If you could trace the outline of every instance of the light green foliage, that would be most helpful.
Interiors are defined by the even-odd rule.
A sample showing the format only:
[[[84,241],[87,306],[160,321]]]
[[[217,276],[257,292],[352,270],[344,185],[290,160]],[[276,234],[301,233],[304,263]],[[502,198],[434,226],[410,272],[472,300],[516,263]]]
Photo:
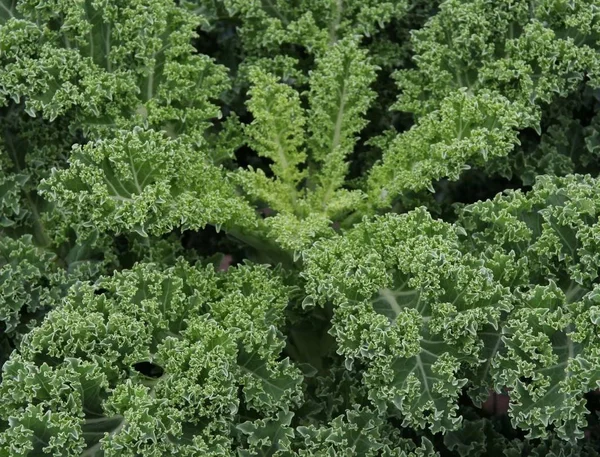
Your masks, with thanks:
[[[430,157],[429,148],[436,142],[418,130],[418,126],[430,123],[433,116],[464,126],[462,111],[448,112],[448,106],[458,93],[463,93],[474,101],[470,103],[483,113],[494,112],[499,100],[507,100],[510,107],[502,109],[504,119],[496,120],[485,115],[466,120],[471,130],[490,129],[490,122],[496,132],[493,139],[484,139],[490,151],[484,151],[485,159],[507,156],[517,143],[513,129],[532,128],[540,132],[541,114],[540,105],[551,103],[559,97],[566,97],[579,89],[582,82],[589,82],[593,88],[598,87],[595,76],[600,68],[597,51],[598,6],[592,1],[563,2],[559,1],[512,1],[499,4],[485,0],[447,0],[441,5],[439,13],[413,35],[416,68],[399,70],[396,77],[401,93],[394,109],[411,113],[420,121],[413,128],[420,144],[415,146],[410,132],[401,133],[391,142],[383,140],[384,153],[381,167],[375,171],[370,180],[400,182],[395,189],[386,189],[381,203],[386,207],[403,192],[416,186],[409,184],[416,177],[419,181],[418,189],[429,187],[438,179],[458,180],[461,169],[483,165],[478,155],[467,146],[457,145],[461,153],[448,161],[435,153]],[[535,157],[512,157],[491,170],[509,176],[516,172],[526,174],[532,165],[538,172],[561,172],[570,165],[567,154],[572,151],[567,145],[566,151],[557,151],[560,157],[543,157],[541,164]],[[442,135],[446,142],[461,140],[463,136],[452,131]],[[381,185],[375,185],[371,199],[381,200]],[[428,160],[410,155],[414,149],[421,150]],[[383,169],[389,170],[384,179],[376,172]],[[410,176],[404,176],[402,170],[410,166]],[[436,168],[436,172],[422,170]],[[398,173],[398,162],[403,162]],[[543,150],[533,154],[545,154]]]
[[[327,233],[329,225],[361,204],[362,194],[357,191],[349,191],[343,187],[348,167],[347,159],[356,145],[357,136],[367,123],[364,116],[375,94],[369,88],[375,77],[375,68],[353,40],[343,40],[336,44],[317,61],[316,69],[310,74],[310,89],[306,95],[307,110],[302,105],[300,93],[257,66],[250,71],[251,86],[248,107],[253,116],[253,122],[245,127],[248,145],[261,156],[270,159],[273,178],[268,177],[263,170],[240,170],[236,177],[252,200],[265,205],[277,214],[265,221],[275,240],[288,250],[299,251],[318,235]]]
[[[250,179],[256,179],[255,183],[251,184],[255,197],[266,201],[276,211],[293,211],[296,197],[296,188],[306,175],[298,170],[298,165],[305,162],[306,154],[301,150],[303,143],[304,113],[300,103],[299,94],[290,87],[277,81],[275,77],[257,69],[251,72],[251,79],[253,86],[249,93],[250,99],[248,106],[253,115],[255,121],[244,130],[249,138],[248,144],[260,155],[273,161],[272,171],[279,178],[268,191],[260,188],[273,184],[262,171],[245,175]],[[283,196],[280,203],[273,197]]]
[[[335,194],[339,194],[348,170],[348,158],[355,148],[358,136],[368,123],[365,116],[375,95],[370,86],[374,82],[376,69],[367,58],[365,53],[357,50],[353,45],[344,43],[334,47],[319,63],[318,67],[311,75],[308,97],[309,108],[308,127],[309,133],[308,144],[314,166],[320,168],[314,179],[315,191],[314,200],[321,203],[329,215],[343,210],[344,201],[337,203]],[[345,200],[346,195],[337,198],[337,200]]]
[[[440,109],[425,116],[410,130],[398,135],[387,142],[381,162],[374,166],[369,177],[369,196],[376,207],[387,207],[400,195],[408,191],[433,190],[431,182],[446,177],[452,180],[458,179],[462,171],[469,168],[471,164],[481,164],[490,159],[506,155],[518,141],[517,128],[523,126],[517,107],[504,97],[492,92],[483,92],[478,95],[473,95],[466,91],[461,90],[448,95],[442,103]]]

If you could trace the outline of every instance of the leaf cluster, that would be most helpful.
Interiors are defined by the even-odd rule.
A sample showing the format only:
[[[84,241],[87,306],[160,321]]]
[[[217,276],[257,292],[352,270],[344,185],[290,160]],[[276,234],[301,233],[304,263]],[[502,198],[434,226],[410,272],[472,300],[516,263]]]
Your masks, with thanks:
[[[600,186],[598,154],[600,150],[600,4],[595,0],[55,0],[0,0],[0,457],[323,456],[389,457],[596,456],[600,454]]]

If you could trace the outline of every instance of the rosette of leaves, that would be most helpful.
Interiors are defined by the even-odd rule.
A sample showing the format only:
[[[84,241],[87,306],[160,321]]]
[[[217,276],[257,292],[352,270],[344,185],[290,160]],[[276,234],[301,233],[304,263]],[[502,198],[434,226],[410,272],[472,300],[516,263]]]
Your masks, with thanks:
[[[249,199],[259,208],[267,208],[272,216],[265,218],[266,236],[288,251],[298,253],[315,238],[331,232],[332,222],[342,222],[350,213],[360,210],[364,196],[361,191],[348,189],[345,180],[349,165],[348,158],[357,143],[357,137],[368,122],[364,116],[375,95],[370,86],[374,80],[376,68],[371,64],[365,52],[358,47],[355,41],[347,39],[336,43],[317,61],[316,68],[310,77],[310,89],[305,93],[300,93],[260,67],[253,67],[250,72],[251,88],[249,92],[248,108],[253,117],[252,123],[243,126],[246,144],[259,155],[272,163],[267,170],[250,168],[238,170],[234,176]]]

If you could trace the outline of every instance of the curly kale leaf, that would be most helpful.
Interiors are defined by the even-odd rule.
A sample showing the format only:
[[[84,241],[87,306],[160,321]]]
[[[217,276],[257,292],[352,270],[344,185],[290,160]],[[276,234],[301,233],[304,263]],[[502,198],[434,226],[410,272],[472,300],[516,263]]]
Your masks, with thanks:
[[[29,114],[39,113],[51,121],[60,116],[71,115],[73,128],[85,130],[89,134],[98,137],[109,135],[113,129],[142,125],[164,130],[173,136],[185,135],[195,138],[201,136],[209,125],[209,120],[221,115],[213,102],[228,85],[226,71],[206,56],[197,54],[191,44],[197,26],[202,22],[200,18],[178,7],[170,0],[151,1],[143,0],[110,2],[105,0],[50,1],[24,0],[8,7],[12,16],[0,24],[0,66],[4,69],[0,75],[0,95],[19,101],[23,98]]]
[[[589,176],[570,175],[563,178],[548,176],[539,177],[531,192],[511,191],[492,200],[469,205],[460,211],[459,223],[466,229],[464,233],[465,248],[473,252],[478,251],[485,262],[504,278],[514,297],[514,307],[503,327],[491,358],[488,372],[497,390],[509,388],[511,399],[510,413],[514,425],[527,430],[531,438],[547,436],[550,423],[562,440],[581,439],[586,422],[585,394],[599,388],[597,325],[598,270],[597,245],[600,209],[597,198],[599,186],[598,180]],[[498,261],[501,257],[514,259],[502,266]]]
[[[81,146],[75,146],[69,160],[70,168],[56,171],[41,185],[41,192],[64,214],[67,226],[83,233],[96,230],[118,233],[137,232],[141,234],[164,234],[179,226],[194,229],[203,228],[206,224],[250,226],[254,223],[254,212],[236,192],[234,187],[226,180],[222,169],[212,164],[205,153],[198,150],[187,142],[169,138],[162,132],[136,128],[131,131],[116,131],[114,138],[97,140]]]
[[[482,342],[479,334],[489,327],[499,328],[503,313],[511,309],[510,296],[479,259],[461,253],[457,234],[451,225],[433,219],[422,209],[400,216],[390,215],[361,223],[343,236],[317,242],[305,255],[308,302],[324,303],[333,302],[335,306],[332,331],[339,345],[338,352],[346,357],[348,368],[357,362],[365,365],[364,381],[369,390],[369,398],[382,414],[392,408],[402,415],[404,427],[430,428],[433,432],[457,429],[460,423],[456,401],[467,381],[463,372],[482,363]]]
[[[81,284],[73,288],[62,306],[51,311],[43,323],[27,335],[20,348],[5,365],[0,392],[7,401],[0,408],[3,430],[0,434],[0,453],[15,455],[139,455],[158,456],[176,453],[180,455],[225,455],[233,443],[228,436],[230,428],[242,422],[243,415],[266,417],[294,406],[301,398],[301,373],[285,359],[281,359],[283,311],[287,303],[286,289],[278,278],[264,267],[242,267],[217,275],[212,267],[198,268],[181,262],[162,271],[154,264],[139,264],[131,269],[106,278],[95,285]]]

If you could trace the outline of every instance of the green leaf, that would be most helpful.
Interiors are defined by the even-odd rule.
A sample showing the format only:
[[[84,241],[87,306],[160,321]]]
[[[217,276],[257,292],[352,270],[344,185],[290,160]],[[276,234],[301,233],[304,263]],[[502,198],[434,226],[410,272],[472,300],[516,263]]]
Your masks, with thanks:
[[[119,233],[136,232],[142,234],[164,234],[179,226],[191,229],[200,229],[208,224],[231,226],[254,225],[254,215],[251,209],[236,193],[232,185],[225,179],[220,168],[211,164],[206,155],[182,141],[169,139],[163,133],[136,128],[132,131],[119,131],[114,138],[100,140],[81,146],[76,146],[70,158],[70,167],[65,170],[55,170],[51,177],[40,187],[45,197],[57,203],[58,207],[65,215],[69,225],[82,233],[92,230],[109,231]]]

